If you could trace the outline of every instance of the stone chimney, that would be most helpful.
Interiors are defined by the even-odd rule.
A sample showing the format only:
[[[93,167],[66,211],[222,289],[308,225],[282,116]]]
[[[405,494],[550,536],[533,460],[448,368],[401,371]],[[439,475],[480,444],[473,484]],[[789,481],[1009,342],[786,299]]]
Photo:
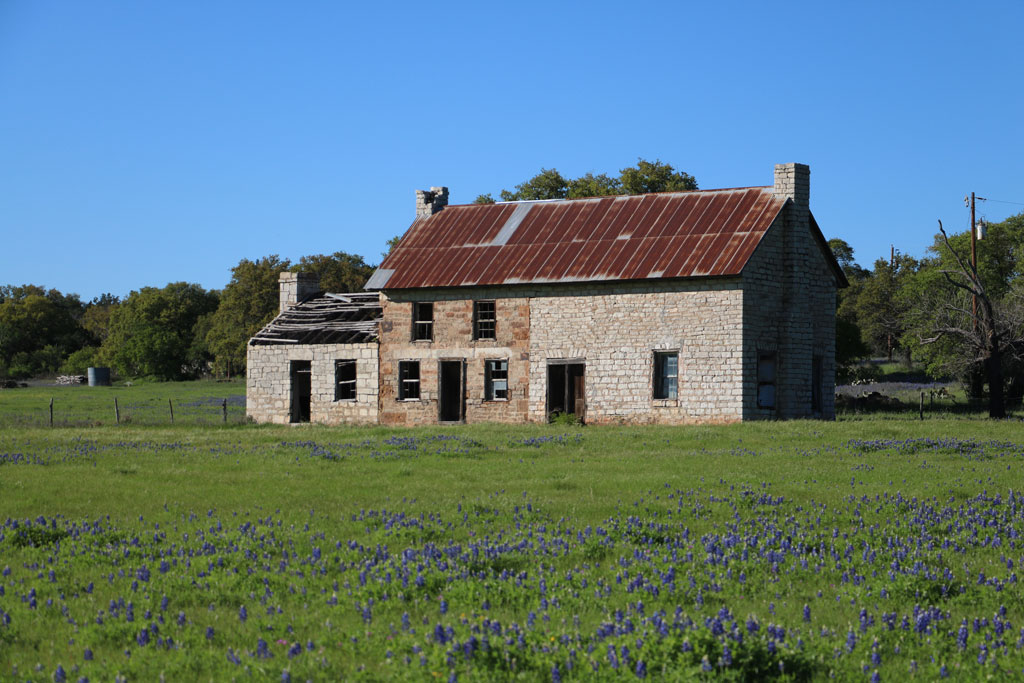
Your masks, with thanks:
[[[808,165],[796,163],[775,164],[774,177],[774,193],[777,197],[792,199],[795,205],[804,209],[809,208],[809,179],[810,173]]]
[[[283,312],[292,306],[313,296],[319,292],[319,279],[315,274],[303,272],[297,273],[286,271],[279,274],[279,312]]]
[[[416,190],[416,219],[425,218],[437,213],[446,207],[448,203],[448,187],[431,187],[430,190]]]

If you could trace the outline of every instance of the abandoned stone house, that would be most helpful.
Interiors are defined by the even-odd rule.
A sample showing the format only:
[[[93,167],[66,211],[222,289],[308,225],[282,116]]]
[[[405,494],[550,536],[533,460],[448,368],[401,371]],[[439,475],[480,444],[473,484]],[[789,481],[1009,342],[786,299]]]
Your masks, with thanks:
[[[553,414],[571,414],[589,423],[676,424],[768,419],[834,418],[835,291],[847,283],[809,209],[809,168],[801,164],[776,165],[773,186],[629,196],[448,206],[446,187],[417,192],[416,220],[366,284],[363,294],[320,293],[316,282],[301,274],[281,274],[281,314],[249,342],[247,413],[256,421],[411,425],[437,423],[547,421]]]

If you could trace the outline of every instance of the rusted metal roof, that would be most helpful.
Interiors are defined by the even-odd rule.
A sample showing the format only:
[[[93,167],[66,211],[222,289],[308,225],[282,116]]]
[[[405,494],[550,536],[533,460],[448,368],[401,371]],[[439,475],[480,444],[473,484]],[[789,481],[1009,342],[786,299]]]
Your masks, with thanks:
[[[786,202],[773,194],[771,186],[747,188],[564,200],[451,206],[431,216],[417,219],[367,284],[367,289],[392,289],[673,278],[738,275]]]
[[[249,341],[249,345],[363,343],[376,341],[382,312],[379,295],[375,293],[360,292],[356,293],[334,294],[330,293],[320,294],[290,307],[272,320]]]

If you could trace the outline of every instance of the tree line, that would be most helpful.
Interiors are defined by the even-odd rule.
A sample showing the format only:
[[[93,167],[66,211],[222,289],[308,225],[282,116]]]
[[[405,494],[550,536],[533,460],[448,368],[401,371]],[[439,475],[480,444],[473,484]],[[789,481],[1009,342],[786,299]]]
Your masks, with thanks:
[[[855,262],[853,249],[841,238],[828,241],[851,286],[839,291],[837,314],[837,358],[841,381],[855,380],[863,368],[857,361],[869,356],[920,362],[931,377],[958,379],[973,398],[988,397],[990,416],[1004,417],[1006,400],[1019,401],[1024,394],[1024,212],[997,223],[988,224],[984,239],[976,241],[976,266],[972,263],[970,229],[950,235],[940,226],[925,257],[919,259],[896,251],[887,258],[878,258],[870,271]]]
[[[303,257],[295,264],[274,254],[252,261],[243,258],[233,269],[230,282],[221,290],[207,290],[195,283],[174,282],[162,287],[144,287],[123,298],[108,293],[84,303],[78,295],[34,285],[0,286],[0,379],[19,379],[59,373],[83,375],[89,366],[109,366],[124,378],[150,377],[161,380],[189,379],[208,374],[224,376],[245,372],[246,341],[279,312],[278,275],[287,270],[316,273],[325,291],[359,291],[374,269],[361,256],[338,252]]]

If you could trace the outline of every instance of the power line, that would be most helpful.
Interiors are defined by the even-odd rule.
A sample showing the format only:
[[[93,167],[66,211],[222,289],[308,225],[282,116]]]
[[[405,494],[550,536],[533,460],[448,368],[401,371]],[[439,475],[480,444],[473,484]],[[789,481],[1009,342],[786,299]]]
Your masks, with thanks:
[[[1010,204],[1020,205],[1024,206],[1024,202],[1017,202],[1013,201],[1003,200],[988,198],[983,199],[979,197],[978,200],[983,201],[989,201],[1001,203]]]

